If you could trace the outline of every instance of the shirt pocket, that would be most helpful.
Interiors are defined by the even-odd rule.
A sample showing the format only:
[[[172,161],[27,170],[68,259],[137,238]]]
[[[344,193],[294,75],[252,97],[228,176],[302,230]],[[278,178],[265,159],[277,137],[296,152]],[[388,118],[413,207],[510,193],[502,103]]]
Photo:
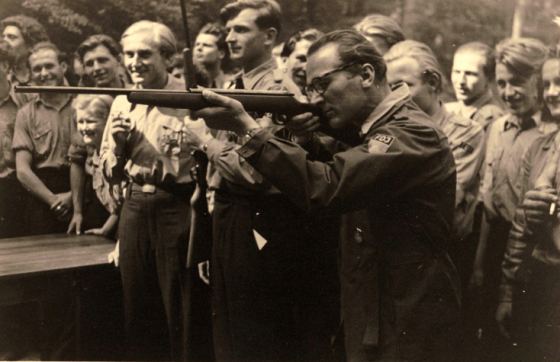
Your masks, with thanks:
[[[53,134],[52,129],[49,124],[39,124],[32,134],[35,152],[39,159],[46,159],[50,153],[52,142]]]

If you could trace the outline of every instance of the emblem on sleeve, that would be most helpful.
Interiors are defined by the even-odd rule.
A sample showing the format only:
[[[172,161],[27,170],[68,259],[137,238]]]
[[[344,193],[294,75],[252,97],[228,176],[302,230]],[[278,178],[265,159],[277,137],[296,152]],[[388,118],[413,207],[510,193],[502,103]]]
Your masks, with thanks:
[[[467,153],[473,153],[474,149],[472,146],[464,142],[463,142],[458,146],[464,149]]]
[[[386,135],[379,134],[375,134],[370,140],[368,144],[368,152],[371,153],[386,153],[386,152],[394,141],[394,137]]]

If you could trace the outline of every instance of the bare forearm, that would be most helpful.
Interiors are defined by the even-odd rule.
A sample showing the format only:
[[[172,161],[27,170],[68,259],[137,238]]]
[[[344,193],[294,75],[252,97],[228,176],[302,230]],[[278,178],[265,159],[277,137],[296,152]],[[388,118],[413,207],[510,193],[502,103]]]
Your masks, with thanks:
[[[106,235],[111,232],[116,228],[118,224],[119,217],[118,215],[114,215],[112,214],[106,221],[103,227],[104,233]]]
[[[44,184],[36,175],[30,168],[23,168],[17,167],[17,175],[18,179],[25,188],[34,195],[39,198],[47,204],[52,205],[56,200],[55,196]]]
[[[72,162],[70,169],[70,181],[72,194],[72,198],[74,210],[74,213],[82,214],[84,194],[85,182],[85,169],[83,165]]]

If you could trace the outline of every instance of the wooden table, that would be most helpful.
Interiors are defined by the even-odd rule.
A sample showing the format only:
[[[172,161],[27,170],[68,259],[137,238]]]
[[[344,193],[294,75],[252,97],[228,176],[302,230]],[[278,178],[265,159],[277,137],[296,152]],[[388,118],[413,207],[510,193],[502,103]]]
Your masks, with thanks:
[[[114,250],[115,242],[100,236],[90,235],[63,235],[46,235],[5,239],[0,239],[0,307],[35,302],[39,309],[45,301],[59,298],[74,298],[76,307],[76,353],[79,359],[88,357],[83,351],[82,344],[90,344],[89,340],[98,336],[83,336],[89,332],[88,325],[97,330],[105,323],[105,314],[92,319],[88,306],[104,303],[108,296],[121,295],[122,289],[118,269],[112,264],[108,263],[108,254]],[[122,305],[110,305],[107,310],[115,309],[115,315],[122,315]],[[117,326],[122,322],[117,320]],[[118,303],[123,300],[116,299]]]

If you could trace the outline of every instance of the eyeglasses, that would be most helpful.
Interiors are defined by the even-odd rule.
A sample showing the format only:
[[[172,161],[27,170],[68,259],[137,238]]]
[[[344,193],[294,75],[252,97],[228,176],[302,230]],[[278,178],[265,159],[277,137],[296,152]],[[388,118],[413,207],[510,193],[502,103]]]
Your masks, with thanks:
[[[305,93],[308,98],[312,97],[314,91],[316,91],[319,95],[323,95],[331,82],[327,77],[338,72],[343,71],[352,66],[356,65],[358,63],[351,63],[344,66],[335,69],[326,73],[319,77],[314,78],[311,82],[311,84],[308,84],[305,88]]]

